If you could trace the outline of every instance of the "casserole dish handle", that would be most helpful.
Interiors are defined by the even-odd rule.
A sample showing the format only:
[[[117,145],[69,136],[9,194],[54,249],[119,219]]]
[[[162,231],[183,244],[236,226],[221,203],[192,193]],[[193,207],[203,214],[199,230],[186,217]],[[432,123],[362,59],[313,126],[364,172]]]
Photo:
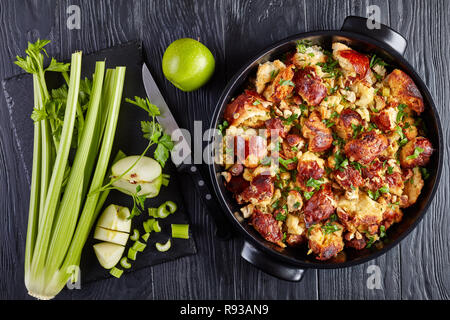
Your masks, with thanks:
[[[401,55],[403,55],[406,49],[407,45],[407,40],[399,33],[387,26],[383,24],[379,23],[379,27],[372,25],[373,20],[367,18],[355,16],[348,16],[344,21],[341,30],[365,35],[381,42],[391,47],[395,51]]]
[[[297,267],[293,265],[281,262],[278,260],[276,261],[266,254],[256,248],[248,242],[244,240],[244,244],[241,253],[241,257],[250,263],[264,272],[283,280],[292,281],[300,281],[302,277],[305,270]]]

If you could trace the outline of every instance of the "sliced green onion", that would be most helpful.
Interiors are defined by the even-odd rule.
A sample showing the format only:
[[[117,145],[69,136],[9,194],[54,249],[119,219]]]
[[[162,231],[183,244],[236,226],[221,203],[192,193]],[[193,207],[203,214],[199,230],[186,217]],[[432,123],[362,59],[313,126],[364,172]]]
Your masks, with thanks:
[[[156,219],[149,219],[145,221],[144,220],[143,225],[144,229],[146,233],[151,233],[149,232],[153,231],[153,224],[155,220]]]
[[[164,244],[159,243],[159,242],[155,244],[156,249],[160,252],[164,252],[169,250],[171,246],[171,241],[170,239]]]
[[[131,264],[128,261],[127,257],[122,257],[120,261],[120,265],[124,268],[127,269],[131,268]]]
[[[124,271],[115,267],[114,267],[110,270],[110,274],[115,277],[118,278],[120,278],[122,276],[123,272]]]
[[[150,235],[150,233],[144,233],[146,234],[142,235],[142,239],[147,242]]]
[[[136,260],[137,252],[135,249],[131,248],[129,248],[127,256],[128,258],[134,261]]]
[[[148,209],[149,215],[149,216],[153,217],[158,218],[158,208],[150,208]]]
[[[189,225],[187,224],[173,224],[171,225],[172,233],[172,237],[174,238],[189,239]]]
[[[135,241],[139,239],[140,234],[138,230],[136,229],[133,230],[133,235],[130,236],[130,240]]]
[[[154,231],[157,232],[161,232],[161,228],[158,221],[154,221],[153,226],[152,226]]]
[[[138,252],[142,252],[146,247],[146,244],[143,243],[138,240],[133,244],[132,249],[133,249]]]

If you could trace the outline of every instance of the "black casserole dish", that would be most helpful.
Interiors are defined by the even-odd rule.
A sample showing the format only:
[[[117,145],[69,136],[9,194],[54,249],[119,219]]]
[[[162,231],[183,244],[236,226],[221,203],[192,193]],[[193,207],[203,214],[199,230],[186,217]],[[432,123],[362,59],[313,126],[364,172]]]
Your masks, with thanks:
[[[305,268],[339,268],[355,265],[373,259],[391,249],[413,230],[423,217],[431,202],[438,186],[442,164],[442,132],[438,114],[433,100],[425,84],[415,71],[402,56],[406,48],[406,40],[400,35],[383,24],[380,29],[367,29],[366,25],[367,19],[358,17],[348,17],[340,31],[321,31],[298,34],[281,41],[264,50],[239,70],[226,87],[217,105],[211,126],[216,129],[223,119],[225,109],[228,103],[241,92],[249,77],[254,75],[259,64],[281,57],[285,53],[294,49],[298,40],[307,40],[324,48],[331,48],[331,44],[337,41],[343,43],[360,52],[380,57],[394,67],[402,70],[410,76],[417,86],[423,98],[425,110],[421,115],[427,129],[427,136],[435,149],[429,164],[429,176],[416,203],[405,210],[401,222],[390,227],[388,231],[388,239],[381,244],[370,248],[359,250],[345,249],[334,259],[323,261],[318,261],[311,255],[307,255],[306,251],[288,247],[281,248],[263,239],[247,222],[240,219],[235,214],[240,208],[230,192],[226,190],[223,179],[220,174],[223,170],[220,165],[214,164],[209,165],[210,174],[215,191],[225,213],[239,232],[244,235],[245,241],[241,255],[245,259],[266,272],[286,280],[299,281]]]

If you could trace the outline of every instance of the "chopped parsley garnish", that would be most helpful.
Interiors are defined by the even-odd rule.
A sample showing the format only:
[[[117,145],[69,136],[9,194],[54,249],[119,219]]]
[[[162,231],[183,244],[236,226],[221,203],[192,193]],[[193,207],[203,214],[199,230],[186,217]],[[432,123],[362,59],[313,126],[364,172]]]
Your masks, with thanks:
[[[290,159],[286,159],[286,160],[280,157],[279,160],[279,161],[282,165],[288,169],[288,165],[293,163],[297,162],[297,158],[295,157]]]
[[[323,72],[327,73],[331,76],[328,77],[338,78],[341,74],[341,70],[340,72],[339,67],[338,61],[333,58],[331,52],[324,50],[324,52],[327,56],[327,61],[323,63],[321,62],[317,63],[317,65],[321,67]]]
[[[310,192],[305,191],[303,194],[305,199],[308,200],[314,195],[314,191]]]
[[[388,64],[380,58],[375,55],[377,54],[375,54],[371,57],[370,64],[370,68],[371,68],[378,64],[378,65],[383,66],[387,66]]]
[[[271,78],[272,80],[275,79],[275,78],[278,74],[279,73],[279,69],[276,69],[272,71],[271,74]]]
[[[395,169],[391,166],[390,165],[387,169],[388,174],[393,174],[393,169]]]
[[[301,203],[299,202],[295,202],[293,206],[296,210],[297,209],[300,207]]]
[[[291,124],[294,120],[299,119],[297,118],[301,115],[293,113],[292,115],[285,119],[284,118],[283,124],[287,125]]]
[[[315,178],[311,178],[306,182],[306,186],[311,187],[312,187],[317,190],[319,190],[321,186],[321,185],[325,183],[324,179],[322,178],[318,180],[314,179]]]
[[[306,53],[306,49],[311,46],[311,42],[312,41],[304,39],[306,40],[303,40],[297,41],[296,49],[297,47],[297,52],[302,53]]]
[[[325,234],[330,234],[340,230],[342,229],[337,226],[337,225],[330,222],[329,222],[321,227]]]
[[[326,125],[327,128],[333,127],[332,126],[336,124],[332,121],[328,119],[325,119],[321,121]]]
[[[380,194],[389,193],[389,188],[386,186],[384,186],[375,191],[368,190],[368,194],[371,199],[375,201],[382,195]]]
[[[284,80],[282,77],[279,82],[279,85],[283,86],[286,85],[293,86],[294,88],[295,84],[290,80]]]
[[[417,159],[415,158],[419,157],[420,153],[421,153],[425,150],[424,149],[420,147],[416,147],[413,154],[411,155],[406,157],[407,160]]]
[[[278,213],[276,216],[276,220],[279,221],[285,221],[286,219],[286,215],[282,214],[283,213]]]
[[[333,119],[338,117],[340,115],[335,111],[331,114],[330,118]]]
[[[330,222],[334,222],[338,220],[338,216],[336,214],[332,214],[329,219]]]
[[[351,163],[353,167],[361,173],[362,173],[362,170],[360,169],[365,168],[367,167],[365,166],[364,166],[357,162],[353,162]]]
[[[386,229],[384,225],[381,225],[380,228],[380,232],[379,237],[382,238],[386,237]]]
[[[223,135],[224,131],[229,125],[227,121],[226,120],[222,122],[224,123],[218,125],[218,129],[221,135]]]
[[[408,106],[404,104],[400,104],[397,106],[398,110],[397,116],[396,118],[396,122],[398,123],[402,120],[405,115],[404,109]]]
[[[270,157],[266,156],[264,158],[260,160],[260,164],[264,165],[265,166],[269,165],[271,164],[271,160],[272,160]]]
[[[427,170],[426,168],[422,167],[420,169],[422,176],[424,180],[428,179],[430,175]]]
[[[366,234],[367,239],[368,237],[368,242],[366,244],[366,248],[370,248],[375,241],[375,237],[371,236],[370,236]]]
[[[363,126],[361,125],[356,125],[352,123],[351,126],[353,130],[353,138],[356,138],[363,130]]]
[[[254,103],[253,101],[253,105],[258,105],[262,103],[258,100],[257,99]]]

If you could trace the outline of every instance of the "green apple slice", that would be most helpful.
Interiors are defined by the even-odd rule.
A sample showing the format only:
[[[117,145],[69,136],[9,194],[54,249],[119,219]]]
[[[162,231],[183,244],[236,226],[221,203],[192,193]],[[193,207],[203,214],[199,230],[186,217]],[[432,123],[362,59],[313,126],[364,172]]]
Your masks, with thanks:
[[[122,256],[124,252],[125,247],[117,244],[105,242],[94,244],[93,247],[96,255],[101,266],[106,269],[110,269],[114,267],[118,263]]]
[[[138,161],[139,156],[129,156],[116,162],[112,167],[112,178],[123,176],[112,184],[121,191],[127,194],[132,194],[136,193],[136,187],[139,185],[141,189],[138,194],[139,196],[144,195],[148,198],[156,197],[159,193],[162,183],[162,169],[159,163],[153,159],[145,156]],[[129,168],[135,164],[133,168],[130,171]]]
[[[97,226],[95,230],[94,237],[95,239],[121,245],[126,245],[129,235],[130,234],[118,231],[106,229]]]
[[[130,212],[128,208],[112,204],[106,208],[100,217],[97,226],[106,229],[124,232],[129,233],[131,229],[131,219],[128,219]]]

